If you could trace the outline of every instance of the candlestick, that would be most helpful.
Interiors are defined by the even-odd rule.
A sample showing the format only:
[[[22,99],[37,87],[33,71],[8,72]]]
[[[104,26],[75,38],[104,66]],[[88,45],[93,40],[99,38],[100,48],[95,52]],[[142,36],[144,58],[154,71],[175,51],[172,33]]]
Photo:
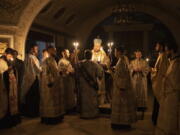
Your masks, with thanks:
[[[114,44],[113,42],[108,42],[107,47],[108,45],[108,49],[110,60],[111,64],[112,62],[112,48]]]

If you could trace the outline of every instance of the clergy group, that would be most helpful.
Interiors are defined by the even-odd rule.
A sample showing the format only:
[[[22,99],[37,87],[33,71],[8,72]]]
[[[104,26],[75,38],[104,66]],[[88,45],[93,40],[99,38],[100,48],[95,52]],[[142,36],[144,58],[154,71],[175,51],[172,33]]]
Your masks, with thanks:
[[[170,43],[158,42],[155,45],[155,50],[157,53],[157,58],[153,65],[150,66],[149,61],[143,58],[143,53],[139,47],[134,52],[134,59],[129,59],[125,52],[125,48],[120,45],[116,45],[114,51],[110,53],[106,52],[103,48],[101,39],[95,38],[92,51],[88,49],[83,51],[83,55],[83,59],[79,59],[79,55],[82,51],[75,49],[69,52],[68,48],[62,48],[57,52],[55,46],[47,46],[47,48],[42,51],[42,58],[38,59],[38,44],[32,44],[29,49],[24,61],[20,60],[18,57],[18,51],[8,47],[0,58],[0,129],[13,127],[19,124],[24,117],[31,117],[29,118],[40,117],[41,124],[53,125],[62,123],[65,115],[72,113],[76,114],[82,119],[94,119],[101,117],[99,109],[108,104],[110,105],[111,111],[110,117],[112,129],[122,130],[131,128],[132,124],[144,119],[144,114],[148,109],[148,96],[149,86],[153,89],[154,101],[152,116],[152,122],[155,126],[154,135],[180,135],[180,57],[178,53],[178,47],[175,45]],[[141,117],[138,117],[139,112]]]

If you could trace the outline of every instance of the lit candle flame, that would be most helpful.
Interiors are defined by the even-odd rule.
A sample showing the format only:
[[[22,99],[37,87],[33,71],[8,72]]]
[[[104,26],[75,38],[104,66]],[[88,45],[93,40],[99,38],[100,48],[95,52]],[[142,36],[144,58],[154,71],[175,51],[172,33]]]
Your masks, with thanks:
[[[14,61],[14,58],[10,58],[11,61]]]
[[[109,42],[108,45],[109,48],[113,48],[111,47],[115,44],[113,42]]]
[[[77,42],[73,42],[73,46],[75,47],[76,51],[79,45],[79,43]]]
[[[146,58],[146,61],[149,62],[151,60],[148,58]]]

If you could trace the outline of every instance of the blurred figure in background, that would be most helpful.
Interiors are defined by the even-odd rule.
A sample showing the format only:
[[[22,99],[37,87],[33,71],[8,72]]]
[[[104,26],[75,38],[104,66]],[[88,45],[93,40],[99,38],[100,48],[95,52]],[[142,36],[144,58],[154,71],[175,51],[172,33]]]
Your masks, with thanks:
[[[41,62],[45,61],[49,56],[49,54],[47,50],[48,49],[43,49],[42,54],[42,58]]]

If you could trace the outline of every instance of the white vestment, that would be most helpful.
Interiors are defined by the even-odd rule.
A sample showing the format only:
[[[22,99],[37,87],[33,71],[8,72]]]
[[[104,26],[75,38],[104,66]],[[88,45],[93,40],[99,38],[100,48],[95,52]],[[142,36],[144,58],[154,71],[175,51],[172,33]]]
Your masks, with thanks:
[[[92,50],[92,61],[93,61],[101,65],[102,66],[106,66],[106,68],[109,68],[110,64],[110,60],[108,56],[107,55],[104,50],[100,50],[99,52],[94,52],[96,51]],[[99,92],[98,90],[99,96],[99,100],[98,98],[99,105],[103,105],[105,101],[105,88],[106,90],[105,85],[105,78],[104,78],[106,76],[103,76],[103,78],[101,80],[98,80],[99,88]]]
[[[134,59],[136,60],[132,60],[129,67],[130,67],[132,84],[133,88],[136,98],[137,103],[137,107],[141,107],[146,108],[147,106],[147,101],[148,97],[147,95],[148,91],[147,82],[147,75],[149,71],[149,67],[147,62],[145,60],[141,59]],[[138,72],[135,70],[139,69],[140,71]]]
[[[162,94],[160,102],[160,107],[157,125],[155,135],[180,135],[180,58],[179,56],[175,56],[170,62],[170,66],[169,66],[165,76],[162,81],[163,83],[162,90]]]
[[[131,83],[129,69],[127,61],[125,56],[121,56],[118,61],[115,68],[115,72],[113,76],[113,89],[112,104],[111,123],[114,124],[118,124],[127,125],[132,123],[136,121],[136,105],[134,92],[133,92]]]
[[[59,60],[58,64],[58,68],[59,72],[61,72],[63,76],[63,85],[64,83],[63,88],[64,93],[65,105],[65,110],[70,110],[74,108],[76,103],[75,90],[75,81],[73,76],[74,75],[70,74],[74,72],[74,70],[69,60],[68,60],[64,58],[63,58]]]
[[[162,92],[160,91],[164,90],[162,88],[162,81],[166,73],[167,69],[169,65],[169,62],[167,57],[165,53],[160,53],[158,57],[154,68],[151,75],[152,82],[152,86],[154,94],[158,101],[160,101],[160,99],[162,95],[161,96]]]
[[[38,61],[37,57],[31,54],[28,54],[26,58],[25,59],[24,66],[25,64],[25,68],[22,84],[22,89],[21,98],[21,102],[24,102],[26,94],[28,93],[28,89],[29,90],[36,79],[37,77],[39,78],[40,73],[42,70],[40,66],[39,59]]]

